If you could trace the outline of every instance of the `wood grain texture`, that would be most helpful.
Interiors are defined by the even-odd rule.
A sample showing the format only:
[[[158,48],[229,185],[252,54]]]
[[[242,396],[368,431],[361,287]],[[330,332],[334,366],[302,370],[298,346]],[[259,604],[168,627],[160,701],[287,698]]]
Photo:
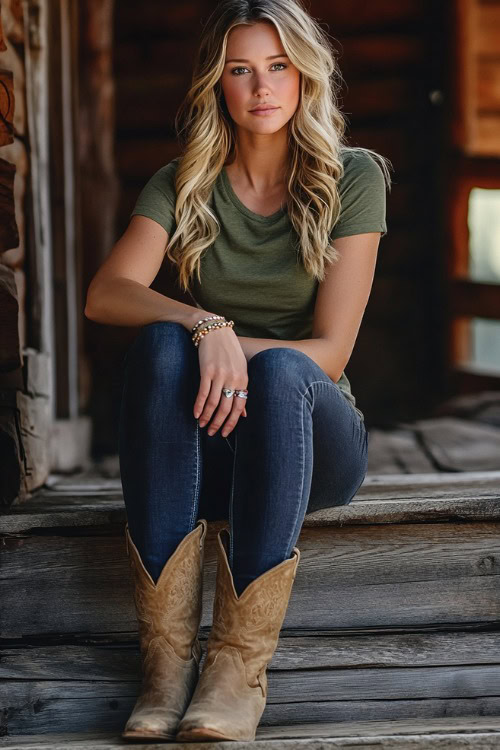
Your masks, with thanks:
[[[321,511],[315,521],[307,518],[298,541],[301,561],[277,647],[268,669],[269,696],[259,731],[274,730],[269,739],[296,738],[309,744],[328,721],[327,736],[340,722],[366,722],[367,731],[388,722],[412,719],[414,728],[440,718],[458,729],[465,717],[498,717],[500,706],[499,632],[500,610],[500,547],[498,471],[469,474],[374,475],[367,477],[364,499],[355,499],[351,506]],[[136,618],[124,538],[124,510],[117,477],[104,477],[95,472],[75,477],[51,476],[49,486],[25,505],[2,514],[0,589],[2,595],[0,665],[0,732],[11,736],[59,732],[121,731],[139,692],[141,673]],[[216,533],[226,522],[210,522],[206,539],[200,640],[204,644],[210,630],[216,568]],[[455,750],[458,733],[447,736],[444,726],[440,738]],[[445,509],[443,516],[428,511],[427,501]],[[5,522],[24,524],[24,528],[5,533]],[[474,723],[464,742],[481,734]],[[461,515],[465,506],[475,514],[475,520]],[[348,521],[339,511],[353,513]]]
[[[56,726],[60,732],[91,731],[97,728],[102,731],[119,731],[124,724],[134,704],[139,688],[139,682],[115,683],[98,682],[82,683],[69,681],[47,682],[14,685],[8,695],[9,720],[8,729],[10,735],[53,732]],[[475,716],[498,718],[500,699],[495,697],[455,698],[450,696],[412,699],[388,699],[374,696],[371,700],[356,698],[356,678],[361,674],[352,672],[348,674],[337,674],[337,696],[321,701],[306,700],[277,703],[278,696],[276,682],[262,716],[261,727],[310,724],[313,733],[315,723],[354,721],[390,721],[400,719],[427,720],[446,717],[449,723],[454,717]],[[309,689],[313,686],[305,680],[303,673],[290,674],[288,686],[281,685],[280,695],[289,694],[292,684],[295,689]],[[348,679],[347,695],[355,696],[351,700],[344,696],[344,679]],[[269,682],[270,693],[273,673]],[[2,694],[2,705],[6,699]]]
[[[473,748],[477,750],[490,750],[500,746],[500,719],[493,717],[469,717],[382,720],[378,721],[339,721],[258,727],[255,740],[251,742],[240,742],[238,747],[244,750],[303,750],[307,748],[313,750],[324,750],[328,748],[387,748],[391,750],[440,748],[438,750],[457,750],[461,748]],[[115,733],[91,730],[83,733],[67,732],[3,738],[3,746],[9,750],[32,750],[46,748],[53,750],[63,750],[74,748],[80,750],[110,750],[124,745]],[[171,742],[168,746],[174,750],[186,749],[186,743]],[[211,742],[210,750],[222,750],[227,743]],[[136,749],[143,750],[152,744],[135,743]]]
[[[428,670],[438,667],[454,668],[466,665],[472,667],[491,666],[491,656],[500,652],[500,635],[499,631],[483,632],[472,626],[463,630],[443,631],[429,627],[417,629],[387,629],[383,631],[366,630],[362,633],[351,628],[348,632],[321,630],[283,629],[269,667],[270,671],[319,670],[324,669],[337,670],[386,669],[403,670],[410,675],[416,667]],[[102,680],[113,682],[136,680],[140,672],[140,657],[137,630],[129,632],[119,632],[71,635],[62,640],[61,636],[49,635],[44,639],[50,644],[40,645],[37,637],[26,640],[28,648],[21,648],[13,641],[0,646],[0,678],[23,680],[65,680],[70,673],[73,680]],[[200,641],[205,646],[209,628],[201,628]],[[203,652],[201,667],[206,656]]]
[[[500,619],[500,525],[492,521],[469,523],[404,523],[309,527],[303,528],[298,541],[302,556],[284,626],[298,628],[344,628],[414,626],[445,624],[494,623]],[[134,626],[131,585],[121,524],[96,537],[91,528],[60,529],[52,535],[22,534],[3,537],[0,580],[3,602],[0,632],[3,637],[14,638],[40,633],[131,630]],[[203,627],[210,624],[215,578],[215,527],[211,523],[205,550]]]
[[[313,527],[369,524],[455,520],[482,521],[500,521],[500,471],[482,472],[457,472],[401,474],[368,474],[350,505],[319,510],[306,515],[303,528]],[[49,483],[35,493],[24,503],[4,510],[0,515],[0,534],[23,533],[35,528],[91,526],[96,534],[108,524],[118,524],[119,534],[126,517],[120,478],[106,478],[96,473],[85,472],[72,476],[51,475]]]

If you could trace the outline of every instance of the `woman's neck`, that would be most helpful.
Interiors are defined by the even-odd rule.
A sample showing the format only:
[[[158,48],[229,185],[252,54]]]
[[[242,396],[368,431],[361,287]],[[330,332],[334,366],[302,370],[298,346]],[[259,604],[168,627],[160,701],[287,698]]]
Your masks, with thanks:
[[[245,183],[251,190],[260,193],[275,189],[285,183],[289,160],[288,143],[283,138],[255,139],[250,140],[244,137],[239,140],[232,159],[225,164],[230,174],[241,183]]]

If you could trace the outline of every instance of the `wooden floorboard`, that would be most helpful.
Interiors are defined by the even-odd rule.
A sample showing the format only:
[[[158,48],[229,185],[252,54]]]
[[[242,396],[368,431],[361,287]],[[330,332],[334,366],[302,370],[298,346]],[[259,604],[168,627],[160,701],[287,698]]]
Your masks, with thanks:
[[[500,520],[500,471],[482,472],[422,474],[368,475],[349,505],[315,511],[306,515],[303,526],[340,526],[346,524],[357,524],[419,522],[427,520]],[[62,478],[39,490],[26,502],[0,511],[0,534],[16,534],[36,528],[107,525],[111,523],[126,523],[126,513],[119,479],[99,480],[94,477],[83,476],[78,479]]]
[[[391,721],[361,721],[267,727],[259,727],[254,742],[227,742],[183,743],[170,742],[164,743],[127,743],[115,732],[96,732],[32,735],[2,738],[0,745],[8,750],[30,750],[39,749],[62,750],[66,748],[77,750],[110,750],[117,747],[134,747],[138,750],[149,748],[170,747],[174,750],[193,748],[208,750],[227,750],[231,748],[263,750],[291,750],[307,748],[318,750],[329,748],[376,748],[380,750],[419,749],[436,748],[440,750],[459,750],[463,748],[474,748],[478,750],[492,750],[500,747],[500,718],[468,717],[418,720],[406,719]]]
[[[386,750],[435,747],[445,750],[500,748],[500,471],[368,475],[350,505],[309,513],[300,535],[301,562],[277,648],[269,667],[269,697],[255,743],[165,743],[176,747],[305,748],[374,748]],[[0,747],[96,750],[130,746],[119,734],[138,693],[140,674],[137,626],[124,539],[125,510],[119,478],[83,472],[80,476],[54,476],[25,503],[0,512],[1,567],[0,660]],[[205,640],[211,620],[216,563],[216,533],[226,522],[210,522],[206,541],[201,640]],[[69,735],[52,733],[55,727],[73,732]],[[77,732],[99,726],[100,733]],[[134,747],[166,746],[146,743]]]

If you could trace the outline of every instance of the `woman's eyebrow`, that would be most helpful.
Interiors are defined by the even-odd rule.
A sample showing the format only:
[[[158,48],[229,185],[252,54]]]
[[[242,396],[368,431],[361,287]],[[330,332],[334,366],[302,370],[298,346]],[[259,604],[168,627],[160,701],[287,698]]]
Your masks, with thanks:
[[[236,62],[250,62],[249,60],[245,59],[236,59],[232,59],[226,60],[226,65],[227,63]],[[289,57],[285,54],[276,54],[278,55],[273,55],[266,58],[266,60],[274,59],[280,57]]]

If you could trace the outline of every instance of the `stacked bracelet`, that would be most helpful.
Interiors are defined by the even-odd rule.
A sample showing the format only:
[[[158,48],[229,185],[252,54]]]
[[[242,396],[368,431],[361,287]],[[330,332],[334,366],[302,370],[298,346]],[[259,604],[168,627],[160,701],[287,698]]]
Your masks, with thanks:
[[[197,348],[202,338],[212,330],[224,327],[234,327],[234,320],[227,321],[224,316],[215,315],[213,316],[209,316],[201,319],[192,327],[192,341]],[[217,321],[213,323],[208,323],[201,328],[200,326],[210,320]]]

